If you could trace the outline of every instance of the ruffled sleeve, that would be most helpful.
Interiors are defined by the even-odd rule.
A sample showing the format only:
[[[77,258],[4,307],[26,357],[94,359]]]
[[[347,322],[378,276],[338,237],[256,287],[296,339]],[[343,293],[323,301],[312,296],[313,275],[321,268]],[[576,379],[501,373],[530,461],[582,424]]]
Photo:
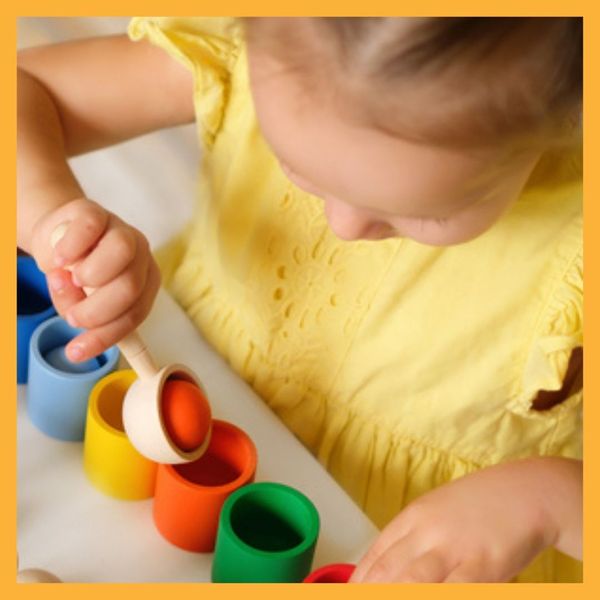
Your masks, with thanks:
[[[233,18],[209,17],[135,17],[129,22],[128,35],[134,41],[146,39],[153,44],[162,48],[191,71],[194,77],[194,101],[197,122],[201,139],[205,146],[210,147],[213,143],[222,124],[230,93],[231,77],[242,43],[242,32],[239,23]]]
[[[543,314],[536,331],[525,364],[521,382],[521,393],[512,407],[519,412],[530,411],[532,401],[540,390],[556,391],[562,388],[572,351],[576,348],[583,346],[583,258],[581,248],[570,263],[556,286]],[[582,393],[580,389],[555,408],[560,410],[581,400]]]

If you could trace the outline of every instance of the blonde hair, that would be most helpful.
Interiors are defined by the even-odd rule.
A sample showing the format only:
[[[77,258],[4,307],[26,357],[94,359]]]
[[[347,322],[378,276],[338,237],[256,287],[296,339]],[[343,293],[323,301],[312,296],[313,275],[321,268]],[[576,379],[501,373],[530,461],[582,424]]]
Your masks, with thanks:
[[[528,147],[537,144],[556,147],[578,141],[581,130],[582,77],[582,18],[526,17],[409,18],[384,17],[368,18],[292,18],[244,18],[248,42],[255,50],[268,52],[284,65],[289,73],[302,76],[308,93],[321,93],[335,99],[338,109],[351,119],[413,141],[463,147],[507,142]]]

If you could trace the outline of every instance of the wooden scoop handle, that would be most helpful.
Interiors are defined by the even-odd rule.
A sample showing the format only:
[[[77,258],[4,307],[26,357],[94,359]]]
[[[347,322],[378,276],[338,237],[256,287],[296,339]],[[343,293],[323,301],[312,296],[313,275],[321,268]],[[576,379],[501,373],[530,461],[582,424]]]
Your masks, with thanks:
[[[146,379],[155,375],[158,371],[155,363],[144,341],[136,330],[121,339],[117,346],[131,367],[136,373],[140,379]],[[63,223],[58,225],[51,235],[51,244],[53,249],[64,235],[68,227],[68,223]],[[83,287],[85,294],[89,296],[93,293],[94,289],[87,287]],[[64,267],[71,272],[71,267]]]

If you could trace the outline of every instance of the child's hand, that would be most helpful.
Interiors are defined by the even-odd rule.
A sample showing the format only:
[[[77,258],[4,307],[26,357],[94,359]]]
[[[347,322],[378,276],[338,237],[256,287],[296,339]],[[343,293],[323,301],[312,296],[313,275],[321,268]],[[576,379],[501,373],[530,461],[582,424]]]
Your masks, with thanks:
[[[548,457],[530,459],[494,466],[456,480],[418,498],[390,522],[357,566],[349,582],[507,582],[519,573],[544,548],[553,545],[574,555],[580,554],[581,536],[581,462],[574,460]]]
[[[68,343],[66,350],[68,358],[75,362],[86,360],[99,354],[131,332],[143,321],[149,312],[160,285],[160,275],[146,239],[143,234],[91,200],[83,198],[74,200],[44,216],[34,227],[31,240],[32,253],[39,266],[47,275],[52,300],[58,312],[73,326],[88,329]],[[62,239],[52,249],[51,234],[62,223],[69,223]],[[81,287],[93,288],[93,292],[88,298]],[[72,268],[72,273],[64,268]]]

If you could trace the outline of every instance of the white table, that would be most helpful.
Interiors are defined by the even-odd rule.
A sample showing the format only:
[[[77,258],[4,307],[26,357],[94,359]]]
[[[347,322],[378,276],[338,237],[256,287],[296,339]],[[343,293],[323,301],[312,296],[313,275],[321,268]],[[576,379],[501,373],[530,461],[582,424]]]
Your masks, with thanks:
[[[213,554],[197,554],[181,550],[167,542],[156,530],[151,516],[152,500],[131,502],[116,500],[104,495],[89,484],[82,467],[82,443],[63,442],[47,437],[36,429],[28,419],[25,406],[26,386],[18,386],[18,545],[20,568],[44,568],[68,582],[209,582]],[[194,370],[204,384],[215,417],[229,421],[243,428],[254,441],[258,452],[257,481],[277,481],[296,487],[313,501],[321,516],[321,528],[313,568],[336,562],[357,562],[377,534],[377,529],[335,481],[257,395],[229,367],[202,338],[182,310],[166,292],[161,291],[151,314],[140,330],[160,365],[179,361]]]

